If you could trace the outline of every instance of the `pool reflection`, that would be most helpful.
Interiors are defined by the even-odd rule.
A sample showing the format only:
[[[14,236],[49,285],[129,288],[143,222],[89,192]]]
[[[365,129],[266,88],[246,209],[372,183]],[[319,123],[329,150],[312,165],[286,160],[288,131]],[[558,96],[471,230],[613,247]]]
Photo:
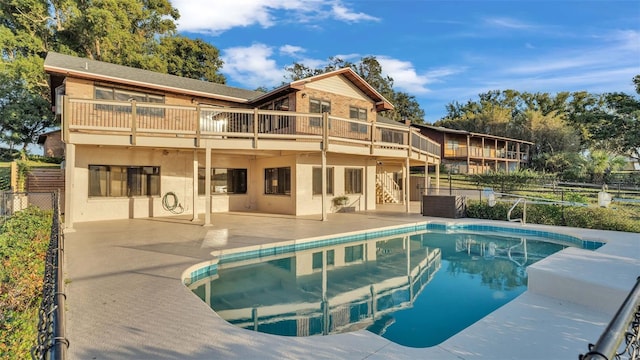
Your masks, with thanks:
[[[441,252],[439,248],[424,246],[420,236],[397,236],[315,248],[279,256],[219,264],[217,274],[188,285],[192,290],[224,319],[240,327],[273,334],[295,336],[325,335],[367,328],[375,333],[382,333],[394,320],[390,313],[413,306],[414,301],[441,266]]]

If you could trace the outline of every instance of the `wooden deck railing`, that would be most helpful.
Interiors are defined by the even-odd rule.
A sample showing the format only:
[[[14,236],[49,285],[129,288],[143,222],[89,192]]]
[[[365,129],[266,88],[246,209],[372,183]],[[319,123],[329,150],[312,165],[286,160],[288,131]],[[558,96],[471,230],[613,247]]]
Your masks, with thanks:
[[[86,132],[102,134],[130,134],[133,145],[137,136],[169,136],[194,137],[197,145],[201,139],[213,138],[220,139],[249,139],[292,140],[314,140],[320,142],[326,139],[331,143],[344,143],[352,146],[369,147],[373,149],[385,149],[406,150],[427,156],[440,157],[440,145],[420,134],[418,130],[408,126],[366,122],[357,120],[340,118],[329,115],[267,110],[236,108],[220,108],[209,106],[179,106],[151,103],[123,102],[64,98],[63,129],[65,134]]]

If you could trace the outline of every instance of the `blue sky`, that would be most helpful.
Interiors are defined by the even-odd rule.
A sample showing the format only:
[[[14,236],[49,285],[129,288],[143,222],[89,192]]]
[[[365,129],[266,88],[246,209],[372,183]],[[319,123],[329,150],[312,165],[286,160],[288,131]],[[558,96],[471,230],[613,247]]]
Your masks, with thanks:
[[[324,66],[330,56],[356,62],[365,56],[375,56],[381,64],[385,73],[394,79],[394,89],[414,95],[425,112],[425,121],[432,123],[444,116],[446,103],[476,100],[478,94],[486,91],[512,89],[531,92],[588,91],[594,93],[620,91],[635,95],[632,77],[640,73],[640,1],[569,0],[505,1],[355,0],[173,0],[172,4],[180,10],[179,30],[182,35],[201,38],[218,48],[225,63],[222,69],[229,85],[252,89],[262,86],[269,88],[279,85],[284,81],[285,67],[298,62],[313,68]]]

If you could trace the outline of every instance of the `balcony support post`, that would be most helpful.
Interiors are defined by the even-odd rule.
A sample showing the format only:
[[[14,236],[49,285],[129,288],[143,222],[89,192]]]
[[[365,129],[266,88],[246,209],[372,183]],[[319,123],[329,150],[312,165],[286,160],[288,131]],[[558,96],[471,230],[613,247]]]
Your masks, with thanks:
[[[326,188],[327,184],[326,179],[327,168],[326,167],[326,154],[325,145],[323,142],[323,148],[321,153],[322,163],[321,173],[322,179],[321,183],[322,189],[322,221],[327,221],[327,193]]]
[[[192,187],[192,205],[193,213],[191,221],[197,221],[198,217],[198,208],[197,204],[198,196],[198,155],[197,150],[193,149],[193,164]]]
[[[75,159],[76,155],[75,150],[75,145],[67,142],[65,146],[65,187],[65,207],[64,232],[73,231],[74,209],[73,203],[75,199],[74,194],[76,193],[74,177],[75,179]]]
[[[436,185],[436,195],[439,195],[440,191],[440,164],[435,164],[435,169],[436,175],[435,173]]]
[[[405,207],[406,213],[410,213],[410,160],[408,156],[405,160],[404,183],[404,193]]]
[[[209,141],[206,141],[205,152],[206,150],[205,163],[205,202],[206,206],[205,207],[204,226],[211,226],[211,212],[212,208],[211,203],[211,148]]]

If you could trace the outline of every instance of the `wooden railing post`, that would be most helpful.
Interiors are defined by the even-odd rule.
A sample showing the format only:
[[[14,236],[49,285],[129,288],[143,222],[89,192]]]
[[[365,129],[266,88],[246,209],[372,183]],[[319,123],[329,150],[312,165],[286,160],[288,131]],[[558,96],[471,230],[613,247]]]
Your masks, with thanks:
[[[137,123],[136,115],[137,111],[136,106],[136,102],[135,100],[131,100],[131,108],[132,106],[131,113],[131,145],[136,145],[136,141]]]
[[[196,124],[196,131],[195,146],[196,148],[200,147],[201,133],[201,120],[200,122],[201,116],[201,106],[198,104],[196,107],[196,120],[195,118]]]
[[[322,115],[323,136],[323,150],[326,152],[328,149],[329,125],[328,127],[328,113],[325,111]]]
[[[370,140],[370,154],[373,155],[374,153],[374,143],[376,128],[376,121],[372,122]]]
[[[259,122],[258,108],[254,108],[253,122],[253,126],[254,140],[253,145],[254,149],[258,149],[258,133],[259,127],[258,120]]]

